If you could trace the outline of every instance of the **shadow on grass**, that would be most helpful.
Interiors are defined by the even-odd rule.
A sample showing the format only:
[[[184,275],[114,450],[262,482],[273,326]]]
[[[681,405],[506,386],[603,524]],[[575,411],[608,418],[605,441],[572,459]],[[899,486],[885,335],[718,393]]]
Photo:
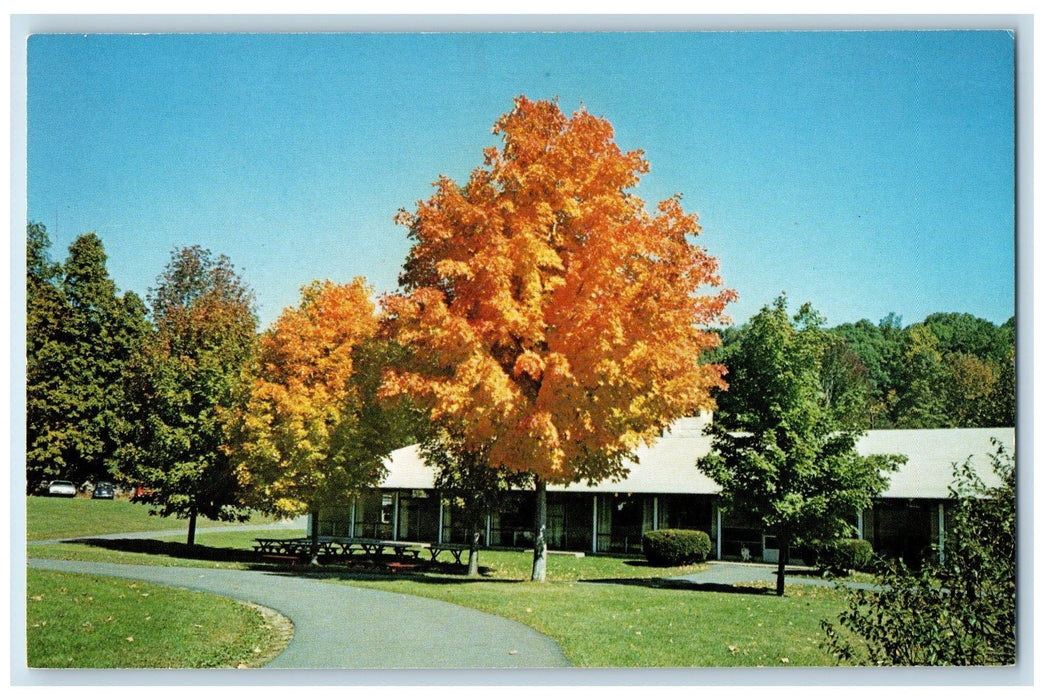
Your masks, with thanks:
[[[261,563],[261,559],[257,553],[240,549],[215,547],[200,545],[190,545],[179,542],[170,542],[152,539],[123,538],[119,539],[89,538],[63,539],[63,543],[85,545],[115,551],[143,554],[167,556],[171,558],[244,563]]]
[[[305,578],[350,578],[392,580],[410,577],[447,583],[452,582],[486,580],[490,579],[469,579],[462,575],[466,570],[466,566],[441,562],[411,561],[416,567],[415,572],[390,573],[386,564],[397,561],[392,558],[358,560],[352,563],[324,556],[319,557],[320,566],[314,566],[306,561],[291,566],[288,562],[267,560],[258,552],[238,548],[218,547],[140,538],[124,538],[116,539],[87,537],[62,540],[63,543],[84,545],[114,551],[138,554],[165,556],[177,559],[245,564],[252,569],[277,572],[282,574]],[[480,573],[488,574],[490,570],[480,566]],[[445,581],[431,576],[445,576]]]
[[[622,585],[658,589],[754,595],[774,594],[774,589],[758,583],[742,583],[734,584],[712,583],[696,583],[684,580],[657,578],[619,578],[585,579],[580,583]]]
[[[480,566],[478,577],[466,577],[466,565],[442,562],[410,561],[417,568],[404,571],[390,571],[386,564],[394,559],[359,560],[352,563],[321,557],[319,567],[305,562],[292,566],[284,562],[267,561],[257,552],[243,549],[197,545],[151,539],[126,538],[122,539],[94,538],[88,537],[62,540],[66,543],[86,545],[112,551],[163,556],[179,559],[242,564],[253,570],[274,572],[284,576],[315,579],[392,581],[405,580],[431,585],[492,583],[509,585],[529,582],[522,578],[495,578],[496,569]],[[770,588],[744,584],[700,584],[687,581],[661,578],[620,578],[582,579],[576,583],[608,584],[665,589],[756,595],[775,594]],[[627,562],[627,564],[645,567],[649,563],[642,561]]]

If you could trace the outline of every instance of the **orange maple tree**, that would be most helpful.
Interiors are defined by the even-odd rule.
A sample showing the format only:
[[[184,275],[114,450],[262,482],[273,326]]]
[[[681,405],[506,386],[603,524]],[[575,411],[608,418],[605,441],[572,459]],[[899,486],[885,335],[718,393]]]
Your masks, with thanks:
[[[235,421],[233,447],[237,476],[254,508],[284,517],[312,513],[327,505],[342,505],[356,490],[376,484],[386,471],[382,460],[390,450],[390,431],[386,430],[375,398],[381,371],[373,343],[378,324],[370,289],[361,278],[346,285],[317,281],[303,288],[300,306],[286,309],[260,340],[258,360],[249,396]]]
[[[401,210],[396,221],[408,227],[412,246],[399,282],[404,292],[382,299],[397,340],[412,351],[413,362],[386,371],[382,394],[411,397],[470,448],[488,450],[491,467],[531,472],[536,478],[538,519],[533,578],[543,581],[545,569],[542,513],[546,503],[546,485],[623,476],[625,459],[640,445],[652,443],[672,421],[712,406],[711,389],[724,387],[722,366],[701,363],[701,356],[721,341],[705,327],[725,320],[722,313],[735,294],[720,287],[717,261],[689,239],[700,231],[696,215],[683,212],[679,196],[661,202],[651,215],[642,200],[629,192],[649,169],[641,151],[621,152],[609,122],[581,110],[567,117],[553,101],[530,101],[522,95],[494,127],[503,147],[486,149],[484,163],[463,187],[443,176],[435,184],[435,193],[412,213]]]

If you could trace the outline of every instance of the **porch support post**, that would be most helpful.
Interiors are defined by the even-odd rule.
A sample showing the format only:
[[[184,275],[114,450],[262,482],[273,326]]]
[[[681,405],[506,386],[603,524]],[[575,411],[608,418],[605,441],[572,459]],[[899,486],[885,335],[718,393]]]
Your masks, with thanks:
[[[354,538],[355,534],[356,506],[357,496],[353,495],[350,502],[349,537]]]
[[[398,537],[399,504],[399,493],[397,490],[393,492],[393,508],[392,531],[392,539],[397,541]]]
[[[944,563],[945,525],[944,503],[940,502],[938,505],[938,538],[939,560],[940,564]]]
[[[658,531],[659,527],[659,522],[658,515],[659,517],[658,506],[658,496],[653,496],[653,529]]]
[[[595,553],[597,552],[598,522],[598,497],[595,493],[592,498],[592,529],[591,552]]]
[[[721,508],[720,504],[715,506],[717,517],[717,537],[716,541],[717,559],[722,560],[722,533],[723,529]]]
[[[486,520],[485,546],[489,547],[491,539],[491,515],[487,513]]]
[[[864,531],[863,510],[859,509],[857,513],[857,535],[859,539],[865,539],[864,535]]]

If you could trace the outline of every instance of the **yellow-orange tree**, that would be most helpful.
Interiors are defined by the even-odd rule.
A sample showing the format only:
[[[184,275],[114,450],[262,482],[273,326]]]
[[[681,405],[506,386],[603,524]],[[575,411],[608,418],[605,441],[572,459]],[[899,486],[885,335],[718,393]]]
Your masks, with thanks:
[[[383,460],[392,447],[398,447],[390,415],[381,410],[376,399],[383,357],[374,337],[378,324],[369,288],[361,278],[346,285],[316,281],[303,289],[299,307],[286,309],[260,340],[257,366],[244,409],[235,417],[232,446],[237,476],[250,504],[262,511],[284,517],[310,513],[313,517],[313,535],[317,535],[315,515],[322,506],[344,504],[355,490],[376,484],[385,472]]]
[[[412,213],[401,211],[397,221],[408,226],[412,247],[399,282],[404,292],[383,299],[398,341],[413,351],[411,363],[387,371],[382,391],[389,396],[410,396],[470,448],[486,450],[491,464],[535,475],[537,511],[533,580],[544,580],[546,569],[544,526],[547,484],[621,477],[625,461],[640,444],[654,441],[671,421],[710,406],[709,390],[723,386],[723,367],[701,363],[701,354],[719,344],[718,336],[701,329],[722,319],[723,308],[735,295],[720,288],[716,261],[690,239],[700,231],[696,215],[684,212],[677,197],[663,201],[650,215],[641,199],[628,192],[649,169],[641,151],[621,152],[609,122],[582,110],[568,117],[552,102],[522,98],[494,126],[503,146],[486,149],[484,163],[463,187],[443,176],[435,184],[435,193]]]

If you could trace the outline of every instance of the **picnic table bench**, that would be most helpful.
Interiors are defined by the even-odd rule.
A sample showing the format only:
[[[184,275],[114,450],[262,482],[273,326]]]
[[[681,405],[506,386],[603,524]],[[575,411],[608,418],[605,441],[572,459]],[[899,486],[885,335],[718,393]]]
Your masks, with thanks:
[[[470,549],[470,545],[461,543],[432,543],[364,538],[320,536],[317,543],[319,554],[334,557],[350,558],[354,555],[362,554],[380,561],[391,554],[396,558],[419,560],[422,552],[427,551],[433,563],[440,553],[448,552],[456,564],[462,564],[462,554]],[[301,538],[256,538],[253,548],[266,560],[282,561],[298,560],[311,555],[312,541],[308,536]]]
[[[434,543],[427,545],[431,557],[431,561],[435,561],[437,556],[442,552],[449,552],[453,558],[454,562],[458,564],[462,564],[461,559],[463,552],[470,549],[470,545],[466,544],[450,543]]]
[[[431,546],[426,543],[417,542],[324,536],[319,538],[317,544],[319,553],[324,555],[349,557],[354,554],[363,554],[373,557],[381,557],[392,553],[395,557],[418,559],[421,551]],[[253,548],[264,557],[281,556],[305,556],[310,554],[313,542],[310,537],[302,538],[256,538]]]

